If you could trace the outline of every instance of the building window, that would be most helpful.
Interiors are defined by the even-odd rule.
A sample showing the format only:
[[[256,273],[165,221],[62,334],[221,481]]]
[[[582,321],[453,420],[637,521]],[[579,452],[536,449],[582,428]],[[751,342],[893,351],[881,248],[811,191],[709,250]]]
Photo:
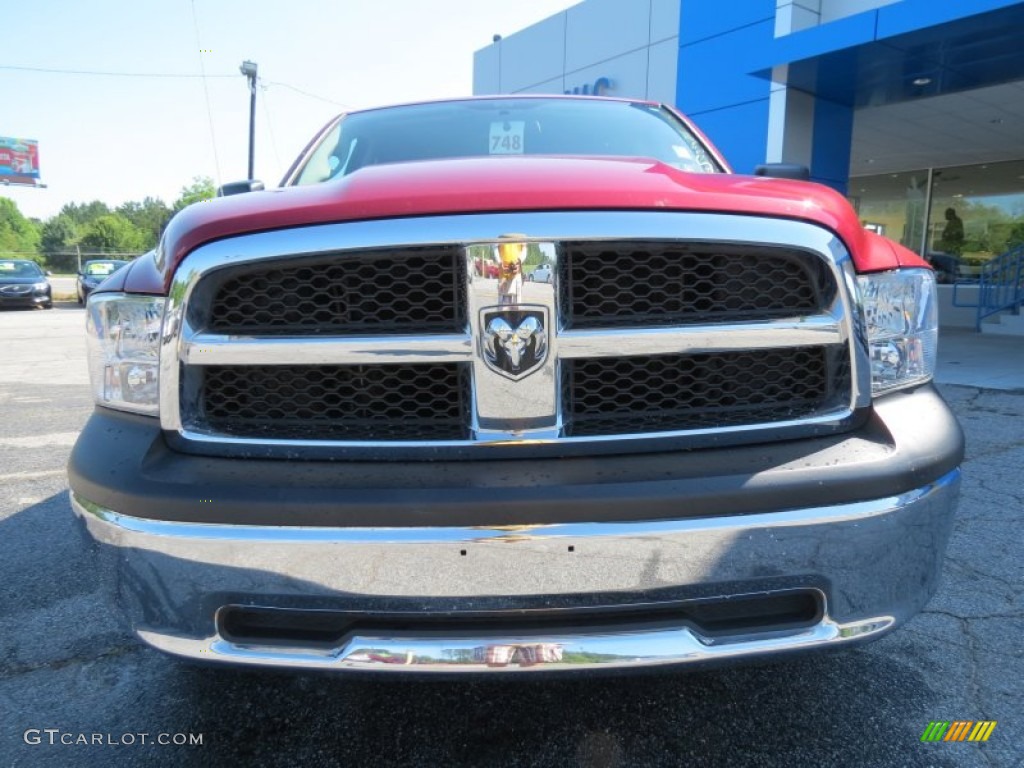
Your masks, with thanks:
[[[931,169],[931,195],[928,191],[929,170],[850,178],[851,199],[864,226],[897,241],[932,261],[955,265],[961,273],[970,273],[987,260],[1024,242],[1024,160]]]
[[[850,182],[851,199],[864,226],[895,241],[917,252],[921,253],[926,217],[928,170],[852,178]]]
[[[928,233],[928,253],[941,252],[956,256],[965,267],[979,266],[990,258],[1024,242],[1024,160],[937,169],[933,172],[932,199]]]

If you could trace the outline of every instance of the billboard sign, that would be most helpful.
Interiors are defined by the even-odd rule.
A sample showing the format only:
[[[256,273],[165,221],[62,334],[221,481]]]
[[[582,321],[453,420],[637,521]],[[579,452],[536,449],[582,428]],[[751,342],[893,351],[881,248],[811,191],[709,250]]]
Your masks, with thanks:
[[[36,185],[40,182],[38,144],[36,140],[5,137],[0,137],[0,183]]]

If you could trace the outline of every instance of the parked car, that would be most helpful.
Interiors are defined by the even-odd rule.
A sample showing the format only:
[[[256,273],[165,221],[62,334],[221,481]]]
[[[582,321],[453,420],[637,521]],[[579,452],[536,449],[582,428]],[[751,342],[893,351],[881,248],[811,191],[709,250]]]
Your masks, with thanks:
[[[528,276],[528,280],[537,282],[550,283],[552,280],[552,269],[550,263],[545,263],[536,267]]]
[[[41,307],[48,310],[53,306],[52,288],[47,278],[47,273],[36,263],[30,260],[2,259],[0,263],[0,307]]]
[[[77,274],[76,287],[77,298],[79,304],[84,304],[90,293],[111,275],[130,262],[123,260],[99,259],[86,261],[82,266],[82,270]]]
[[[826,186],[777,176],[800,176],[792,167],[764,167],[761,176],[737,175],[690,122],[667,105],[598,98],[500,96],[378,108],[345,114],[318,134],[275,191],[254,191],[189,207],[170,220],[158,253],[141,257],[93,291],[87,309],[90,374],[97,405],[71,453],[69,479],[73,511],[119,563],[120,604],[141,640],[172,655],[203,662],[347,671],[512,674],[710,664],[850,645],[879,638],[921,610],[937,586],[958,494],[964,435],[932,382],[937,342],[936,284],[929,265],[903,247],[863,228],[846,198]],[[547,255],[559,286],[536,282],[526,295],[517,276],[469,284],[478,247],[515,261],[533,245]]]
[[[475,261],[474,268],[474,272],[476,276],[494,279],[500,278],[500,265],[496,262],[478,257]]]

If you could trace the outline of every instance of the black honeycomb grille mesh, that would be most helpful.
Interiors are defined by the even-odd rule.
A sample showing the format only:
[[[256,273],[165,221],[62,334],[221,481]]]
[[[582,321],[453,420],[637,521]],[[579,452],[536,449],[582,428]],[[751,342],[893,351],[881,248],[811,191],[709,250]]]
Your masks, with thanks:
[[[218,333],[266,335],[372,333],[435,333],[460,332],[465,326],[465,271],[459,269],[461,254],[457,247],[440,246],[427,248],[346,254],[232,270],[209,278],[213,283],[205,289],[211,298],[199,325]]]
[[[464,366],[457,364],[421,364],[385,366],[203,366],[200,401],[204,424],[218,432],[236,437],[290,439],[376,441],[419,440],[466,440],[469,408],[469,378]]]
[[[830,347],[809,347],[685,355],[574,359],[563,362],[563,396],[568,436],[588,436],[656,432],[739,425],[755,425],[809,417],[849,400],[851,384],[849,366],[842,346]]]
[[[565,242],[559,264],[562,270],[560,302],[562,316],[567,328],[591,328],[621,326],[656,326],[749,321],[813,313],[828,303],[835,292],[827,268],[819,259],[778,247],[709,245],[647,241],[617,242]]]

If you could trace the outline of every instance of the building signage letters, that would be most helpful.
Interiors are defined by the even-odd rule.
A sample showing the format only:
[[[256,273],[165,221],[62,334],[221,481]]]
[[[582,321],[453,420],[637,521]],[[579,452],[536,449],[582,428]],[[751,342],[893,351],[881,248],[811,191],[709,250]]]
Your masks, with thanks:
[[[565,94],[578,95],[598,95],[596,96],[606,95],[612,88],[612,82],[610,78],[602,76],[598,78],[591,84],[585,84],[581,86],[575,86],[564,91]]]

